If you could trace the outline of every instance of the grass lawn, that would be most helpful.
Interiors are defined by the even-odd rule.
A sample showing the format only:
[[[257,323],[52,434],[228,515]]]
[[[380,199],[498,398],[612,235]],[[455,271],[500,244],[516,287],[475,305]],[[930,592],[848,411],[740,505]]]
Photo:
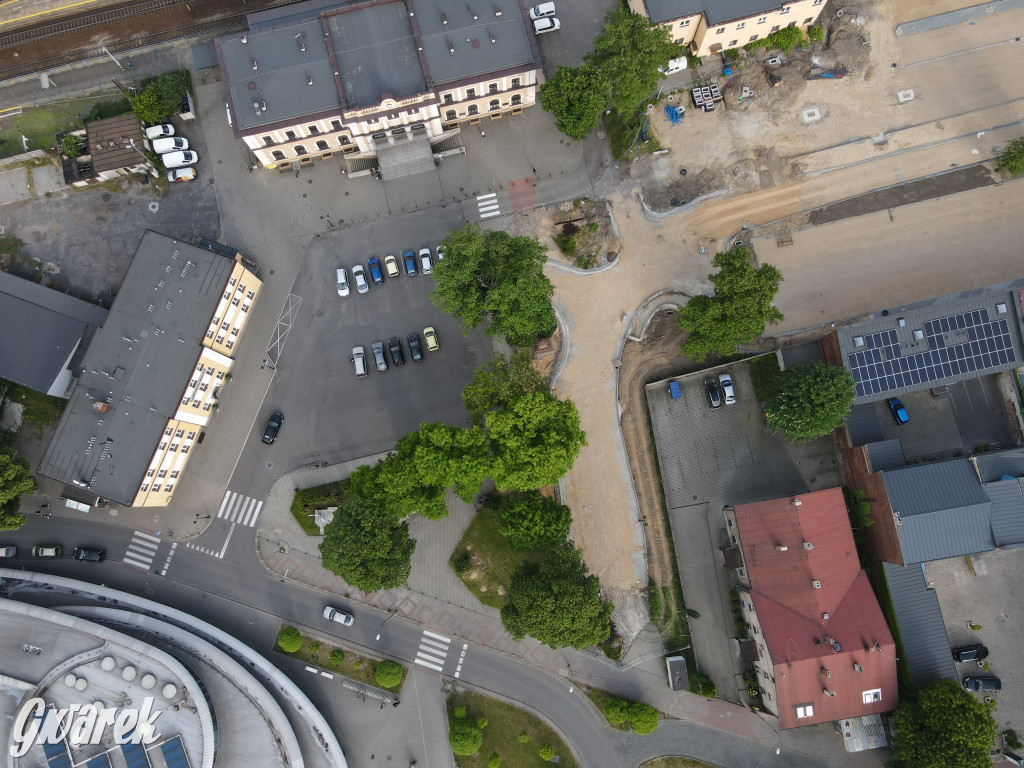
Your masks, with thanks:
[[[603,717],[603,709],[606,703],[610,700],[620,698],[600,689],[592,688],[586,694],[602,713]],[[610,723],[605,719],[606,725],[617,730],[624,731],[629,731],[627,723],[614,724]]]
[[[23,405],[23,419],[33,422],[37,427],[36,433],[40,432],[43,427],[56,425],[60,419],[67,401],[60,398],[49,396],[32,389],[4,380],[0,380],[0,388],[7,400]]]
[[[377,661],[359,654],[347,647],[341,645],[316,640],[303,635],[303,643],[299,650],[294,653],[287,653],[275,644],[274,651],[326,670],[375,687],[380,687],[376,682],[374,675]],[[337,665],[330,661],[331,652],[336,649],[342,651],[346,657]],[[398,685],[388,690],[397,694],[402,688],[409,668],[401,664],[403,670],[402,679]],[[310,645],[319,641],[319,647],[314,654]]]
[[[661,149],[661,145],[651,134],[650,129],[648,133],[650,140],[647,144],[640,142],[636,148],[630,149],[633,144],[637,139],[637,135],[640,125],[639,116],[635,113],[624,116],[612,108],[610,114],[605,114],[602,119],[604,127],[608,135],[612,155],[617,160],[625,155],[629,150],[631,154],[647,154]]]
[[[474,721],[480,717],[485,717],[489,724],[483,729],[484,737],[480,751],[472,756],[459,756],[456,761],[461,768],[486,768],[489,756],[495,752],[501,757],[501,768],[543,768],[552,764],[539,757],[540,744],[549,743],[554,747],[560,768],[576,768],[577,764],[568,748],[551,728],[537,718],[523,710],[479,694],[466,692],[450,695],[448,699],[448,712],[449,722],[454,722],[454,708],[459,705],[467,707],[467,720]],[[519,737],[524,731],[530,738],[526,743],[521,742]]]
[[[27,138],[29,150],[41,149],[55,152],[55,134],[62,131],[83,127],[82,120],[89,112],[94,104],[118,99],[116,94],[107,94],[102,96],[76,100],[47,106],[28,109],[18,115],[5,119],[4,139],[0,144],[0,157],[9,157],[20,154],[24,151],[21,139],[22,134]]]
[[[775,393],[775,382],[780,372],[778,361],[775,354],[767,354],[752,359],[748,364],[756,396],[762,404]]]
[[[453,569],[457,558],[468,551],[471,555],[470,566],[459,577],[481,603],[500,610],[507,603],[507,597],[501,591],[507,592],[512,574],[526,559],[538,563],[542,558],[543,550],[520,552],[512,550],[507,540],[499,531],[496,513],[486,508],[481,508],[451,556],[450,565]]]
[[[345,500],[350,490],[350,482],[346,480],[330,483],[301,490],[295,493],[291,507],[292,514],[306,534],[313,536],[321,536],[319,528],[315,523],[313,516],[315,509],[336,506]]]
[[[668,756],[656,758],[641,765],[641,768],[714,768],[713,765],[683,757]]]

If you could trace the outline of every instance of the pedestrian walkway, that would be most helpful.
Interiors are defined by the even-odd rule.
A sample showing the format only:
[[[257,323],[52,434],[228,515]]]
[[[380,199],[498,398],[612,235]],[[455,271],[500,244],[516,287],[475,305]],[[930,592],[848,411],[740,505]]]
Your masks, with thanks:
[[[477,203],[481,219],[484,219],[500,215],[501,213],[499,204],[496,193],[491,193],[477,196]]]
[[[140,531],[135,531],[130,544],[122,560],[124,565],[138,569],[147,573],[151,567],[161,540],[156,536]]]
[[[451,638],[424,629],[415,660],[416,664],[437,672],[442,672],[449,649]]]
[[[229,522],[245,526],[255,527],[260,512],[263,506],[263,501],[248,497],[229,490],[225,492],[224,496],[217,514],[217,518],[223,519]]]

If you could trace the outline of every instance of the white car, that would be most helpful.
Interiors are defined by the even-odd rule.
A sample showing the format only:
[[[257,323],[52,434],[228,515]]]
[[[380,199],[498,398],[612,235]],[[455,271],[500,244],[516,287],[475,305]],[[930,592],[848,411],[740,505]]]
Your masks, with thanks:
[[[354,617],[350,614],[329,606],[324,609],[323,615],[325,619],[340,623],[344,626],[352,626],[354,622]]]
[[[359,263],[352,268],[352,277],[357,289],[358,293],[363,294],[368,293],[369,289],[364,267]]]
[[[175,130],[173,126],[169,124],[160,124],[147,128],[145,131],[146,138],[151,140],[175,135]]]
[[[436,249],[436,262],[439,263],[443,260],[444,256],[444,252],[443,247],[439,245]]]
[[[171,169],[189,166],[196,164],[199,159],[197,153],[188,150],[184,151],[176,151],[161,155],[161,160],[166,169]]]
[[[529,16],[531,20],[536,20],[542,18],[555,16],[554,15],[556,11],[554,2],[543,2],[529,9]]]
[[[173,183],[177,182],[194,181],[197,175],[195,169],[191,167],[184,168],[180,168],[167,172],[167,180]]]
[[[736,403],[736,399],[733,382],[730,374],[724,373],[719,375],[719,383],[721,388],[724,401],[726,405],[734,404]]]
[[[419,256],[421,271],[422,274],[430,274],[432,271],[431,252],[429,248],[424,248],[419,251]]]
[[[179,150],[185,150],[189,149],[189,142],[183,137],[174,136],[152,140],[153,151],[159,154],[163,154]]]
[[[533,25],[535,34],[538,35],[559,30],[560,28],[560,20],[554,17],[546,17],[544,18],[533,20]]]
[[[337,291],[339,296],[344,297],[349,295],[350,291],[347,272],[344,268],[337,268],[336,273]]]

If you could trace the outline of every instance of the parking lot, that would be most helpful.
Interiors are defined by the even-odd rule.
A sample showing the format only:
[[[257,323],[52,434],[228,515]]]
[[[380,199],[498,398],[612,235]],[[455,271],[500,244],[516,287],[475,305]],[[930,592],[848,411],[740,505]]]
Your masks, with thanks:
[[[370,284],[368,294],[358,294],[353,285],[348,297],[338,296],[335,277],[338,266],[350,270],[358,262],[366,269],[367,259],[394,253],[400,262],[402,251],[430,247],[433,253],[446,231],[462,224],[460,208],[451,208],[404,216],[397,227],[395,221],[349,229],[312,239],[306,253],[296,255],[303,263],[290,295],[290,327],[279,326],[279,333],[286,333],[271,389],[256,420],[239,464],[284,470],[314,462],[337,463],[392,449],[397,439],[429,420],[461,425],[468,423],[460,392],[476,367],[491,357],[490,341],[479,329],[464,337],[456,319],[441,312],[428,298],[435,283],[430,275],[386,277],[383,285]],[[371,345],[376,341],[386,342],[395,335],[401,339],[406,365],[396,368],[387,354],[388,370],[379,373],[373,363]],[[274,446],[259,442],[268,416],[278,409],[284,414],[284,422]],[[351,359],[353,346],[363,346],[368,357],[368,376],[357,379]],[[419,362],[412,361],[406,336],[419,332],[425,358]],[[439,338],[440,351],[428,352],[423,341],[423,328],[433,325]]]

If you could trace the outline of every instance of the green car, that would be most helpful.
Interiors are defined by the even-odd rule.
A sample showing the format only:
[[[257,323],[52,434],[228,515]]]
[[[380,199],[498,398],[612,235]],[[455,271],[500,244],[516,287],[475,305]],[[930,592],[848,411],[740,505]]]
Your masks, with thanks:
[[[62,553],[62,549],[60,545],[38,545],[33,547],[32,552],[33,557],[42,558],[59,558]]]

